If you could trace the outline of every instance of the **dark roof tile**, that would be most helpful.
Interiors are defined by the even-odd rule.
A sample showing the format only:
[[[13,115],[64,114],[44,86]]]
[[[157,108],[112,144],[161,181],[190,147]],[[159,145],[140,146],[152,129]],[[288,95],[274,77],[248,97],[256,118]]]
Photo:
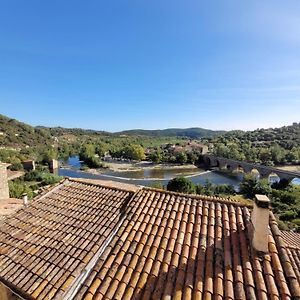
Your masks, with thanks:
[[[132,197],[133,193],[128,191],[69,180],[65,180],[64,182],[43,194],[35,200],[27,207],[20,210],[15,214],[10,216],[3,220],[0,229],[0,240],[2,244],[0,254],[0,277],[35,298],[60,298],[93,257],[119,220],[122,205]]]

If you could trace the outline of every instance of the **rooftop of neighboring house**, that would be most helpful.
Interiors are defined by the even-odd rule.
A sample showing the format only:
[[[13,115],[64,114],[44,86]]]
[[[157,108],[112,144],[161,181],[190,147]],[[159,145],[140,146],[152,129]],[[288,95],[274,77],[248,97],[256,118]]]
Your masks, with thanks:
[[[164,298],[185,299],[244,299],[289,299],[300,297],[299,282],[299,256],[291,254],[292,249],[299,252],[300,244],[298,240],[279,230],[273,214],[269,213],[267,236],[268,251],[264,253],[256,251],[251,244],[254,232],[251,220],[251,206],[217,197],[188,195],[141,187],[115,185],[111,183],[92,181],[67,179],[36,198],[27,206],[2,220],[0,228],[0,281],[19,295],[26,299],[160,299]]]

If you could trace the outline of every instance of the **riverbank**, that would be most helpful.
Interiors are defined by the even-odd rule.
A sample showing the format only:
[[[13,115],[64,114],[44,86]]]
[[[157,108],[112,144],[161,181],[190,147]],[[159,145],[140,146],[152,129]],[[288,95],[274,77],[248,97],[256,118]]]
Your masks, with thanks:
[[[185,164],[163,163],[159,164],[148,161],[135,162],[113,161],[107,162],[105,161],[102,168],[84,168],[84,171],[94,174],[100,174],[110,172],[116,172],[120,173],[124,172],[136,172],[146,170],[180,170],[185,171],[183,170],[194,171],[200,168],[192,164]],[[68,169],[73,168],[80,169],[82,162],[75,158],[75,162],[68,162],[70,163],[61,162],[60,169]]]
[[[288,171],[297,172],[299,172],[300,174],[300,165],[287,165],[285,166],[280,166],[276,168],[284,170]]]
[[[165,170],[178,169],[197,169],[196,165],[190,164],[183,164],[185,165],[177,164],[172,164],[168,163],[162,164],[157,164],[149,161],[133,162],[121,162],[115,161],[113,162],[104,162],[105,167],[111,171],[116,172],[140,171],[143,170],[161,169]]]

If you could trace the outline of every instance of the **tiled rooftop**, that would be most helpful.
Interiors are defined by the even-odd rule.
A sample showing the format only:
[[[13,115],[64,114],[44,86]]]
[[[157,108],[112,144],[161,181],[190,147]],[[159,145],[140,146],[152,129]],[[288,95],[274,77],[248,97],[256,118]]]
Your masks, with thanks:
[[[278,228],[274,219],[270,220],[269,253],[264,255],[259,255],[252,249],[250,244],[251,234],[250,213],[247,207],[240,206],[234,203],[203,200],[198,198],[146,189],[138,192],[127,208],[127,217],[91,274],[84,284],[76,299],[213,299],[290,299],[294,296],[300,296],[299,284],[293,271],[287,267],[289,263],[284,255],[285,251],[278,242]]]
[[[287,250],[292,266],[297,277],[299,282],[300,282],[300,234],[288,231],[282,231],[282,237],[287,246]]]
[[[118,189],[96,186],[67,180],[30,204],[27,208],[19,210],[16,214],[10,216],[3,220],[0,227],[0,278],[7,283],[11,284],[23,293],[37,299],[61,299],[62,295],[73,282],[76,277],[83,271],[85,267],[111,233],[119,220],[122,206],[132,196],[131,192]]]
[[[290,247],[299,248],[300,250],[300,233],[296,233],[291,231],[282,231],[282,237],[285,243]]]
[[[106,187],[80,181],[67,180],[42,196],[27,207],[5,220],[0,227],[0,280],[25,296],[29,295],[35,299],[199,299],[298,299],[300,295],[297,260],[292,261],[292,257],[274,217],[270,214],[270,224],[268,240],[269,254],[259,254],[251,247],[252,227],[249,207],[226,199],[204,196],[192,196],[146,188],[131,191],[114,187]]]
[[[1,199],[0,202],[0,220],[6,216],[11,214],[16,211],[22,208],[23,208],[23,200],[14,198],[9,198],[7,199]]]

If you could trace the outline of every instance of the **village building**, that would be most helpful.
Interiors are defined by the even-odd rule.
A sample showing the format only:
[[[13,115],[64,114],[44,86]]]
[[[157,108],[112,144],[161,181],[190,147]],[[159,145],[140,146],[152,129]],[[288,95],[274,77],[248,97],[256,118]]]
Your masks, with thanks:
[[[280,231],[276,221],[269,207],[269,201],[267,197],[258,194],[252,206],[219,197],[189,195],[130,185],[75,179],[65,179],[1,221],[0,228],[0,300],[16,299],[189,299],[300,299],[300,234]]]

